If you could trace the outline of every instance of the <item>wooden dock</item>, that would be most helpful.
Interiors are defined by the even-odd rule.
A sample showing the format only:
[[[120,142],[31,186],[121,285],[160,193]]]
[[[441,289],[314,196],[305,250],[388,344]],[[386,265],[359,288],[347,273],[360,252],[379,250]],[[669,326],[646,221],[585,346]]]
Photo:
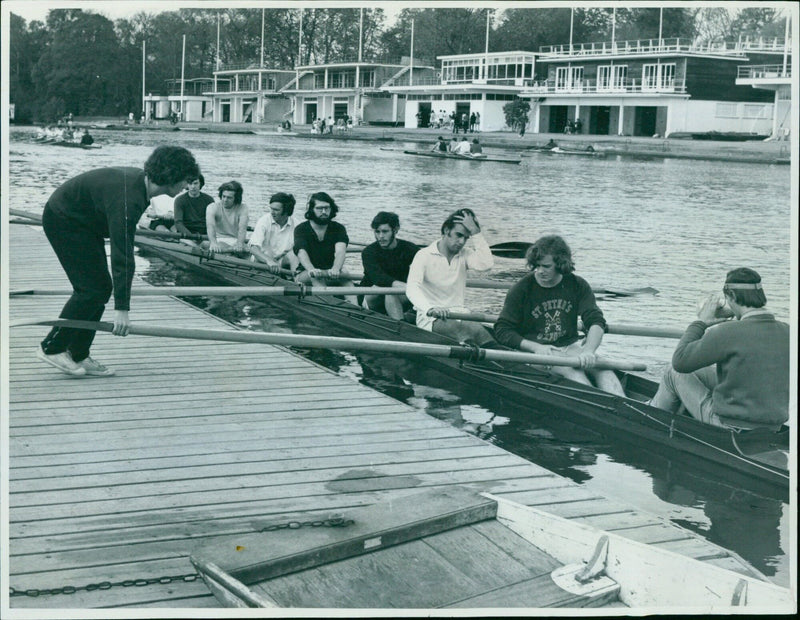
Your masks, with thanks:
[[[98,333],[92,355],[118,371],[110,378],[70,378],[36,359],[34,353],[47,327],[18,327],[9,330],[9,586],[20,592],[77,587],[75,593],[10,597],[11,608],[217,607],[187,558],[196,549],[221,536],[255,532],[273,524],[323,519],[355,507],[429,488],[464,484],[746,574],[756,574],[733,554],[659,518],[602,497],[504,450],[315,364],[283,348],[250,344],[201,342]],[[68,282],[40,228],[9,225],[10,289],[68,287]],[[235,328],[173,297],[135,297],[130,317],[134,323],[210,328]],[[65,297],[11,297],[9,318],[57,318]],[[113,583],[108,589],[85,585]]]

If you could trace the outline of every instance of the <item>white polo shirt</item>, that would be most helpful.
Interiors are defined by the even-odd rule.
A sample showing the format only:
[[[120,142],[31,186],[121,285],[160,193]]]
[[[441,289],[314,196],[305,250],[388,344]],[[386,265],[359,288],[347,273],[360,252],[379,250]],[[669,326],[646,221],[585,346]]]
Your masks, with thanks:
[[[267,213],[260,218],[256,224],[252,235],[249,241],[249,246],[258,248],[270,259],[277,263],[293,248],[294,240],[294,229],[297,223],[291,216],[283,226],[279,226],[272,217],[271,213]]]
[[[437,241],[418,251],[411,265],[406,287],[406,295],[417,311],[416,325],[431,332],[435,318],[427,316],[428,310],[434,307],[443,307],[456,311],[468,311],[464,304],[467,275],[467,270],[484,271],[493,267],[493,255],[482,233],[472,235],[458,254],[448,263],[447,258],[438,250]]]

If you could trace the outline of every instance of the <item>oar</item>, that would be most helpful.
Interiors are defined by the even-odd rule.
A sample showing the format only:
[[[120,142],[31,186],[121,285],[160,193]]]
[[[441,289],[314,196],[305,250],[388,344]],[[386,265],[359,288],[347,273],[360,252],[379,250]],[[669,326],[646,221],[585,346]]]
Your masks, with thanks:
[[[659,328],[640,325],[619,323],[619,324],[607,324],[607,333],[611,334],[669,338],[679,339],[684,335],[684,330],[673,328]],[[500,315],[486,313],[474,312],[448,312],[448,318],[469,321],[473,321],[494,324]],[[580,320],[578,325],[579,330],[585,330]]]
[[[209,236],[198,233],[193,233],[187,234],[169,231],[162,231],[139,228],[137,228],[135,232],[136,236],[140,236],[156,238],[175,239],[187,239],[195,241],[200,241],[207,240]]]
[[[298,297],[332,295],[401,295],[405,293],[405,289],[389,287],[330,287],[305,285],[307,286],[191,286],[133,287],[131,291],[131,296],[143,296],[147,297],[158,296],[208,296],[229,297],[294,296]],[[69,296],[73,293],[72,289],[20,289],[9,291],[9,296],[13,297],[28,296]]]
[[[592,287],[593,293],[620,296],[631,296],[639,294],[658,294],[658,290],[651,287],[638,288],[632,289],[622,289],[603,287]],[[479,279],[475,279],[467,278],[467,286],[471,288],[505,290],[509,289],[516,283]]]
[[[9,208],[9,214],[18,217],[25,218],[32,221],[32,223],[41,225],[42,220],[40,215],[22,210]]]
[[[129,334],[204,340],[267,344],[308,348],[368,351],[451,358],[472,361],[490,360],[527,363],[552,366],[581,367],[579,358],[541,355],[512,351],[484,349],[462,345],[455,346],[322,336],[278,333],[181,328],[147,325],[130,325]],[[44,325],[113,332],[113,323],[58,319],[54,320],[33,320],[14,321],[10,327],[29,325]],[[646,365],[598,358],[595,368],[634,371],[646,371]]]

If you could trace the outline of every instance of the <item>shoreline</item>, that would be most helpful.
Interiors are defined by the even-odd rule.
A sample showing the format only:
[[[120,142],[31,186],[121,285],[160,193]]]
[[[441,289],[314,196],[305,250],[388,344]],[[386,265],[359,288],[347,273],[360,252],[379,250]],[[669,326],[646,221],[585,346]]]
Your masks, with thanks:
[[[528,133],[521,138],[516,132],[496,131],[467,134],[470,140],[477,137],[485,148],[522,152],[544,145],[551,139],[561,145],[579,149],[592,148],[612,156],[685,159],[779,165],[789,165],[792,142],[788,140],[774,141],[753,140],[743,141],[709,140],[696,140],[681,138],[657,138],[584,134]],[[402,127],[360,126],[344,134],[315,135],[310,133],[310,125],[294,126],[291,131],[278,131],[274,124],[182,122],[173,125],[166,121],[159,121],[154,125],[126,125],[120,118],[75,118],[75,126],[88,126],[92,129],[106,131],[154,131],[173,132],[182,131],[238,134],[319,140],[434,143],[438,134],[448,139],[455,135],[444,129],[411,129]]]

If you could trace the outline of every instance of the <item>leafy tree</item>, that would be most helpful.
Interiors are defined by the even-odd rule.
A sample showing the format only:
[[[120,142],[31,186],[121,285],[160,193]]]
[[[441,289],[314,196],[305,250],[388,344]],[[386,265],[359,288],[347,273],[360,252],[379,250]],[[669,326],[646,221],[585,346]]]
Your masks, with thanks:
[[[34,94],[34,84],[32,76],[32,70],[36,60],[45,49],[47,36],[43,23],[35,20],[28,26],[23,18],[11,13],[9,29],[9,91],[10,101],[15,104],[15,122],[30,122],[37,113],[39,104]]]
[[[515,130],[518,130],[528,123],[528,114],[530,110],[530,105],[529,101],[522,99],[516,99],[503,106],[503,110],[506,120],[506,125]]]
[[[570,9],[560,8],[506,9],[499,18],[500,22],[494,32],[490,34],[490,50],[495,51],[516,50],[538,52],[541,46],[545,46],[569,43]]]
[[[90,115],[108,112],[110,108],[120,111],[118,68],[119,50],[112,22],[100,15],[75,9],[49,11],[47,20],[48,28],[51,32],[51,42],[39,59],[32,71],[37,97],[48,102],[63,100],[67,112],[77,115]]]

